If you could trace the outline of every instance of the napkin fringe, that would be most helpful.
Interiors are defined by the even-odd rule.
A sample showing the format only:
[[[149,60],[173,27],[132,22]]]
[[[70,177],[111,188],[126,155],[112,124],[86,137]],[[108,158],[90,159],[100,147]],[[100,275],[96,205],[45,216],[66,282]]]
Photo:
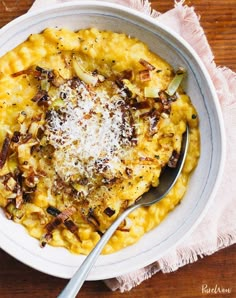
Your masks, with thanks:
[[[157,262],[159,262],[160,270],[164,273],[169,273],[173,272],[182,267],[188,264],[196,262],[200,258],[211,255],[216,252],[224,248],[236,243],[236,230],[233,230],[226,233],[220,232],[217,237],[217,245],[214,243],[202,243],[201,246],[195,245],[191,247],[186,247],[182,249],[178,248],[176,252],[176,259],[171,261],[169,260],[173,258],[173,256],[170,257],[166,256],[165,259],[161,259]],[[206,251],[206,246],[208,248]]]
[[[218,249],[215,250],[217,250],[222,249],[231,245],[235,244],[236,242],[236,231],[235,229],[233,230],[232,231],[227,233],[223,233],[223,232],[218,235],[217,243]]]
[[[151,8],[151,3],[147,0],[114,0],[111,2],[115,3],[122,4],[125,6],[129,7],[138,11],[142,11],[143,13],[153,17],[156,17],[160,15],[160,13],[155,10]],[[45,0],[38,0],[34,2],[29,11],[35,10],[39,8],[44,7],[45,3]],[[47,3],[47,6],[53,6],[53,5],[62,3],[66,2],[70,2],[72,0],[50,0],[50,3]],[[111,1],[105,0],[99,0],[105,2],[109,2]],[[98,0],[94,0],[96,1]]]
[[[107,286],[113,291],[119,290],[121,293],[129,291],[143,282],[143,281],[148,279],[158,272],[161,269],[158,267],[158,263],[154,262],[156,263],[151,264],[146,267],[127,274],[113,279],[109,279],[104,281]]]
[[[231,70],[231,69],[227,67],[222,67],[220,66],[213,70],[210,74],[213,82],[215,86],[218,97],[220,101],[221,105],[228,106],[236,103],[236,95],[235,97],[236,91],[236,73]]]

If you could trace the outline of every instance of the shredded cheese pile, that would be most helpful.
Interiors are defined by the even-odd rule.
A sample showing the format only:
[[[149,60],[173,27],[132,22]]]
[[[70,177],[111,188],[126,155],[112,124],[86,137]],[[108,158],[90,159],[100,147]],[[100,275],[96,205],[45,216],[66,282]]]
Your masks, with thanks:
[[[133,131],[132,121],[130,119],[130,113],[126,107],[124,98],[117,94],[109,97],[106,91],[91,91],[83,82],[76,83],[76,87],[69,81],[59,87],[57,96],[63,98],[64,103],[62,107],[58,109],[51,110],[50,116],[47,123],[47,135],[49,142],[55,149],[54,156],[56,172],[67,181],[74,176],[91,178],[97,173],[107,171],[114,176],[119,170],[122,163],[121,161],[125,154],[127,146],[131,146],[131,142]]]

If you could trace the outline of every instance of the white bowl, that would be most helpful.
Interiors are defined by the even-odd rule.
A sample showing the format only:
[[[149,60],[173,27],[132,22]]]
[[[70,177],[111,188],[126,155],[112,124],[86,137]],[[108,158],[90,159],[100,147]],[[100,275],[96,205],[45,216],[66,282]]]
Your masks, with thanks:
[[[198,166],[191,178],[188,190],[181,204],[162,222],[160,226],[148,233],[136,244],[111,255],[100,256],[88,279],[95,280],[110,278],[127,273],[147,265],[161,257],[183,239],[201,219],[206,212],[207,208],[215,193],[222,173],[225,148],[225,140],[222,117],[217,97],[211,80],[200,59],[189,45],[179,36],[150,17],[145,16],[138,12],[118,5],[96,2],[83,1],[76,4],[69,3],[36,12],[29,13],[15,20],[0,30],[0,56],[28,38],[31,33],[38,33],[47,27],[58,26],[76,30],[95,26],[100,29],[104,29],[121,32],[134,36],[148,44],[151,50],[157,53],[175,67],[182,66],[187,69],[188,77],[185,83],[185,89],[190,96],[198,112],[200,120],[201,142],[201,155]],[[70,278],[85,258],[84,256],[74,255],[64,249],[47,246],[43,250],[39,246],[38,241],[30,237],[22,226],[6,219],[2,211],[0,217],[0,244],[1,248],[19,260],[32,267],[45,273],[59,277]]]

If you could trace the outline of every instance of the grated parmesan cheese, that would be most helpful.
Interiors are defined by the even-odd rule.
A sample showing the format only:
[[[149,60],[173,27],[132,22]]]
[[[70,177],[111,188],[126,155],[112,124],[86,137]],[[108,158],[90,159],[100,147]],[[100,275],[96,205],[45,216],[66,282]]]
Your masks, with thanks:
[[[76,89],[70,80],[59,87],[57,95],[64,99],[64,105],[60,109],[51,111],[47,124],[47,130],[46,132],[49,143],[54,146],[55,150],[54,154],[55,168],[56,172],[65,180],[76,180],[82,177],[92,178],[99,173],[105,173],[115,177],[121,170],[122,166],[122,160],[126,153],[126,149],[132,145],[131,143],[134,129],[130,113],[126,106],[124,98],[117,94],[109,97],[106,91],[102,90],[91,91],[84,83],[77,81]]]

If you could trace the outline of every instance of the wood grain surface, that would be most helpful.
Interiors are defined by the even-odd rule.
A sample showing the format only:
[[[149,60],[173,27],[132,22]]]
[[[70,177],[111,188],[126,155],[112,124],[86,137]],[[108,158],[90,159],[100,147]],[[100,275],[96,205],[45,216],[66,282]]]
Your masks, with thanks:
[[[167,274],[157,273],[157,274],[129,292],[124,293],[116,292],[111,292],[102,281],[86,282],[80,292],[79,297],[84,298],[124,297],[135,298],[154,298],[158,297],[162,298],[175,297],[179,298],[220,297],[236,297],[236,245],[233,245],[210,256],[205,257],[192,264],[187,265],[173,273]],[[227,66],[236,72],[236,0],[194,0],[185,2],[188,4],[194,6],[206,34],[214,55],[216,64],[222,66]],[[57,296],[66,284],[66,280],[53,277],[47,275],[30,268],[19,262],[1,250],[0,251],[0,298],[29,298],[33,297],[38,298],[44,297],[49,298]],[[26,12],[32,4],[34,0],[0,0],[0,28],[12,20]],[[153,8],[161,12],[164,12],[172,8],[174,0],[160,0],[158,1],[151,1]],[[206,291],[212,288],[212,294]],[[217,289],[222,289],[220,293]],[[225,293],[222,292],[224,288]]]

